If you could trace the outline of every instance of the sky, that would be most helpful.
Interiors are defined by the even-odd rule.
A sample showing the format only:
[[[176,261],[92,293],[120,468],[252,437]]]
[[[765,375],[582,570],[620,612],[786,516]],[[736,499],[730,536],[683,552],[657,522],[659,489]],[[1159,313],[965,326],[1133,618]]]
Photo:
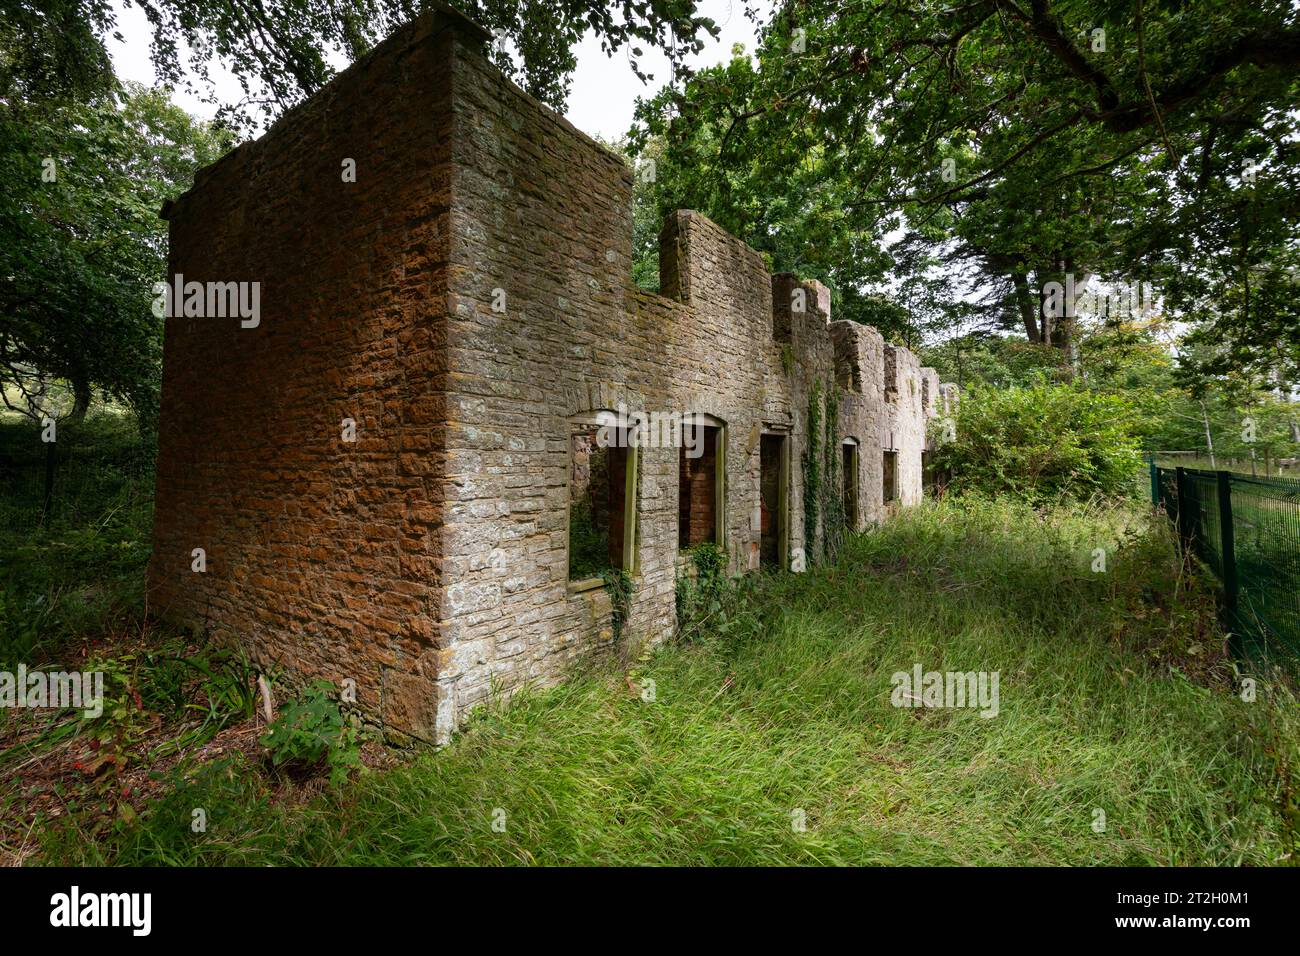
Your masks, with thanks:
[[[656,93],[669,79],[668,59],[660,52],[649,48],[639,60],[642,70],[654,75],[653,84],[645,85],[635,76],[627,60],[626,49],[609,58],[602,52],[599,40],[590,30],[576,50],[578,66],[573,76],[566,117],[583,132],[607,140],[619,139],[630,129],[636,98]],[[115,0],[122,43],[109,39],[109,47],[118,77],[152,86],[157,81],[150,58],[151,28],[139,7],[125,7],[120,0]],[[698,14],[712,18],[721,29],[719,40],[710,39],[701,54],[687,58],[688,65],[698,68],[730,60],[733,43],[742,43],[749,52],[755,48],[755,24],[743,15],[746,0],[699,0]],[[216,63],[210,68],[216,96],[223,102],[239,102],[243,94],[236,80]],[[183,88],[175,91],[174,100],[191,114],[211,119],[216,107]],[[770,0],[747,0],[767,16],[774,4]],[[329,61],[338,69],[347,64],[341,54]],[[189,58],[183,51],[182,62]]]
[[[577,50],[578,67],[574,73],[567,117],[574,125],[588,134],[608,140],[623,136],[630,129],[636,97],[649,95],[666,85],[669,78],[668,60],[659,50],[647,50],[639,61],[643,70],[654,75],[653,88],[641,83],[633,73],[626,59],[626,49],[609,59],[601,50],[599,40],[589,31]],[[732,44],[741,43],[751,53],[756,47],[754,23],[744,15],[745,0],[699,0],[698,14],[712,18],[722,31],[718,40],[710,40],[701,54],[686,59],[689,66],[700,68],[730,61]],[[750,6],[758,7],[766,15],[775,5],[769,2],[755,3],[748,0]]]

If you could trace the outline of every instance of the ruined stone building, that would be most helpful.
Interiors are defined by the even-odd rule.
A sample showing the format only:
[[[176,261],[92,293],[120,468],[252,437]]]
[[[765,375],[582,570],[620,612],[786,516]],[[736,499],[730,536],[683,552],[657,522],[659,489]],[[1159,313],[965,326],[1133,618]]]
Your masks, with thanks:
[[[826,288],[767,271],[762,257],[700,214],[682,210],[666,220],[660,240],[661,292],[642,292],[632,282],[632,174],[623,161],[509,83],[483,56],[487,34],[463,17],[442,10],[413,21],[256,139],[199,173],[191,190],[168,205],[171,274],[190,282],[259,282],[257,322],[183,314],[167,319],[150,606],[300,677],[356,681],[359,707],[391,731],[441,743],[491,690],[560,680],[573,659],[612,644],[611,597],[598,572],[626,570],[633,588],[621,638],[632,643],[670,636],[676,623],[675,581],[688,549],[705,541],[721,547],[732,572],[799,567],[811,546],[804,506],[808,414],[816,389],[838,400],[837,433],[827,437],[839,468],[847,523],[860,529],[922,496],[922,454],[940,391],[936,373],[865,325],[831,319]]]

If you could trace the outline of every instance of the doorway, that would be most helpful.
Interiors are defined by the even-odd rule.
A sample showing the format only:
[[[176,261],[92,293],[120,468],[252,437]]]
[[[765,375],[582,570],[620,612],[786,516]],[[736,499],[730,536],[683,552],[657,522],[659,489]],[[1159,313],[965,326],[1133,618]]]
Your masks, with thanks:
[[[886,450],[883,454],[883,501],[887,508],[897,500],[897,452]]]
[[[846,527],[851,531],[858,531],[859,457],[856,440],[849,439],[842,443],[842,469],[843,509]]]
[[[787,519],[786,510],[786,475],[785,468],[786,436],[778,434],[762,434],[760,440],[760,566],[777,569],[783,568],[783,544]]]

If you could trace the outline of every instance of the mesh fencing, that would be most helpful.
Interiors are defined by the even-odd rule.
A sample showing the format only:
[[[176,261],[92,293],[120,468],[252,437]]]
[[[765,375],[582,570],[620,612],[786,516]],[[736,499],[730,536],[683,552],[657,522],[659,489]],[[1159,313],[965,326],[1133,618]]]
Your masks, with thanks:
[[[0,496],[0,532],[27,533],[52,520],[70,526],[89,521],[112,505],[106,501],[117,492],[140,488],[145,495],[151,494],[154,463],[151,447],[143,443],[132,423],[104,425],[90,422],[77,429],[66,428],[55,443],[44,444],[38,427],[6,422],[0,425],[0,478],[4,491]]]
[[[1195,553],[1220,581],[1225,622],[1231,631],[1240,654],[1300,669],[1300,480],[1288,478],[1257,478],[1232,472],[1151,466],[1152,502],[1165,508],[1185,549]]]

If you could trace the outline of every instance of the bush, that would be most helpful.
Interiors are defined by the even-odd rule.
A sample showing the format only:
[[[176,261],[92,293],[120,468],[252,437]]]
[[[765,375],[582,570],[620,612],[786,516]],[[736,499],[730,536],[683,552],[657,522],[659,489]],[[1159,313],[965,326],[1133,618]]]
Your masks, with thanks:
[[[284,707],[260,742],[268,748],[272,765],[293,771],[310,772],[323,763],[329,766],[331,782],[337,785],[345,781],[351,770],[361,766],[356,740],[357,732],[331,696],[333,688],[327,681],[315,681],[306,690],[303,696]]]
[[[1129,402],[1116,396],[1093,393],[1075,384],[1053,384],[1041,379],[1030,386],[1005,388],[978,385],[963,393],[957,410],[955,438],[939,444],[935,463],[951,475],[950,489],[995,495],[1007,493],[1035,502],[1065,498],[1085,499],[1095,494],[1119,495],[1131,492],[1141,463],[1133,427],[1136,410]]]
[[[720,614],[727,589],[727,559],[725,551],[715,543],[705,542],[692,547],[688,552],[691,564],[678,569],[676,581],[676,607],[679,632],[684,635],[692,635],[699,631],[702,624]]]

